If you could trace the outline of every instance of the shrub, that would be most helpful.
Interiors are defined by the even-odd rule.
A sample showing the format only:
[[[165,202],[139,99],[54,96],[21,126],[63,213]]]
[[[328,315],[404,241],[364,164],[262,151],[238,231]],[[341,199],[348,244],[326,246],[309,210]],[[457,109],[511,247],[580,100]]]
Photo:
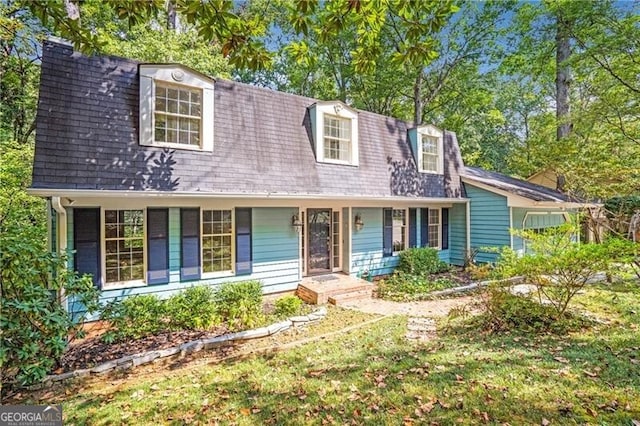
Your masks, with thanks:
[[[493,332],[513,331],[536,332],[550,331],[562,333],[583,325],[580,320],[566,313],[559,314],[553,306],[541,303],[530,295],[510,293],[509,287],[498,285],[491,285],[483,297],[482,302],[485,312],[474,320],[484,329]]]
[[[442,278],[430,279],[402,272],[395,272],[392,276],[380,281],[378,284],[377,292],[379,297],[386,300],[403,301],[419,300],[427,298],[429,293],[438,290],[455,287],[456,283],[446,278]]]
[[[137,295],[121,300],[116,300],[109,302],[102,310],[100,318],[110,323],[112,329],[107,332],[103,337],[106,342],[131,338],[135,339],[166,330],[168,326],[166,319],[166,301],[160,299],[154,295]]]
[[[449,269],[448,265],[439,258],[438,251],[432,248],[425,247],[423,248],[412,248],[402,251],[399,256],[400,260],[397,270],[409,274],[420,276],[424,276],[444,272]]]
[[[569,223],[562,226],[549,229],[542,233],[536,233],[532,231],[520,231],[516,233],[527,240],[532,252],[519,258],[515,257],[505,258],[503,269],[508,270],[517,275],[523,275],[529,283],[536,285],[541,300],[546,299],[560,315],[564,313],[573,297],[588,283],[593,281],[599,272],[607,272],[611,264],[616,259],[615,250],[611,250],[610,244],[580,244],[573,241],[572,236],[577,232],[573,224]]]
[[[233,328],[252,327],[261,323],[264,319],[264,315],[262,309],[262,287],[260,281],[246,281],[248,282],[228,283],[223,284],[214,295],[214,299],[216,308],[216,313]]]
[[[275,309],[274,313],[276,317],[285,318],[297,315],[300,311],[303,303],[301,299],[296,296],[292,295],[287,295],[281,297],[275,301]]]
[[[197,330],[208,329],[217,322],[216,309],[214,302],[214,292],[211,287],[203,285],[191,287],[169,298],[166,303],[166,307],[169,325],[172,330]]]

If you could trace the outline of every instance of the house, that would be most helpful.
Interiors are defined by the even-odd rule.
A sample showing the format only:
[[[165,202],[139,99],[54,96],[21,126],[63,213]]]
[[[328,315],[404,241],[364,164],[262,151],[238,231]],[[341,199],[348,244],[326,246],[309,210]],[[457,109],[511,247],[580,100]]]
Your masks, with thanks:
[[[509,247],[522,255],[526,250],[526,242],[518,236],[512,234],[510,230],[519,230],[528,229],[541,230],[559,225],[569,220],[570,216],[585,205],[584,201],[577,200],[564,193],[533,183],[517,179],[498,173],[472,167],[465,167],[462,178],[466,195],[470,200],[470,247],[477,249],[476,262],[494,262],[499,254],[490,248]]]
[[[157,294],[163,297],[197,283],[211,284],[252,279],[260,280],[266,294],[295,290],[303,277],[330,273],[382,275],[392,272],[403,249],[416,246],[434,247],[444,261],[461,266],[471,246],[509,244],[508,227],[529,216],[519,216],[522,198],[532,200],[530,212],[573,207],[559,196],[543,204],[492,184],[503,176],[464,168],[455,134],[430,125],[415,127],[404,121],[356,109],[338,101],[322,101],[225,80],[216,80],[178,64],[144,64],[118,57],[87,57],[58,42],[45,41],[43,51],[32,193],[46,198],[50,205],[51,243],[56,250],[74,252],[68,266],[81,273],[91,273],[104,301],[136,294]],[[71,312],[83,310],[75,301],[68,301]],[[492,227],[495,240],[482,234]],[[529,186],[525,182],[512,180],[513,186]],[[485,215],[495,207],[501,214]]]

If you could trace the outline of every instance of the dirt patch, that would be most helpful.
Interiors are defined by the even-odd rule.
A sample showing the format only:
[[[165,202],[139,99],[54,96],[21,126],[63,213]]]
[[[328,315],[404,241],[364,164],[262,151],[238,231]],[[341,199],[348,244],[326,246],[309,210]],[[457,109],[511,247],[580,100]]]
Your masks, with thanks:
[[[186,331],[166,332],[138,339],[109,344],[102,341],[100,337],[92,337],[74,345],[70,349],[63,357],[61,361],[61,367],[53,373],[58,374],[79,369],[91,368],[99,364],[126,356],[148,351],[165,349],[178,346],[184,343],[203,338],[209,338],[219,336],[229,332],[228,328],[220,326],[208,331]]]

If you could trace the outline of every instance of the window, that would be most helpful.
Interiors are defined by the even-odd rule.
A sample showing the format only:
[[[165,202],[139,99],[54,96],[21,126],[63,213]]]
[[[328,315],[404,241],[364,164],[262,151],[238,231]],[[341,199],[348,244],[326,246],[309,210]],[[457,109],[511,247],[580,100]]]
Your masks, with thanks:
[[[358,112],[339,101],[332,102],[318,102],[310,107],[309,111],[312,125],[312,132],[314,143],[314,150],[317,162],[322,162],[354,166],[358,166],[359,157],[358,138]]]
[[[440,209],[429,209],[428,237],[429,247],[436,248],[440,247]]]
[[[326,114],[324,116],[324,155],[325,159],[337,160],[346,162],[350,161],[351,155],[351,120],[347,118],[343,118]]]
[[[422,170],[425,171],[436,173],[438,172],[438,163],[439,159],[438,146],[438,138],[434,136],[428,135],[422,135],[421,139],[422,145],[421,151],[422,159]]]
[[[112,283],[144,279],[144,216],[142,210],[105,210],[105,229],[106,269],[105,279],[106,283]]]
[[[167,84],[156,82],[154,117],[155,126],[154,133],[154,141],[160,143],[173,143],[200,147],[201,133],[201,90]]]
[[[202,215],[202,267],[203,273],[223,272],[232,270],[232,239],[233,235],[232,220],[232,214],[231,210],[203,210]]]
[[[393,232],[392,236],[393,240],[393,252],[396,253],[401,251],[406,248],[406,210],[394,209],[392,214],[393,218]]]
[[[213,151],[214,80],[184,67],[173,65],[139,65],[140,77],[140,144],[144,145],[193,150]]]
[[[412,146],[412,150],[415,155],[415,160],[419,168],[419,172],[426,173],[442,174],[444,168],[443,141],[444,135],[443,131],[431,125],[425,125],[409,131],[409,136]]]

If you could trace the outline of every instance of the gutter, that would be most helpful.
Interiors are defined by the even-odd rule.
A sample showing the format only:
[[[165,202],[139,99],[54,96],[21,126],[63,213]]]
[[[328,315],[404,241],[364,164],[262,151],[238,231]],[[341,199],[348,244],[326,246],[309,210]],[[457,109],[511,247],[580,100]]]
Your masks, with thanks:
[[[66,253],[67,249],[67,213],[66,209],[62,205],[60,196],[51,196],[51,205],[57,213],[58,217],[56,219],[58,224],[57,231],[58,236],[57,241],[57,247],[55,248],[57,253]],[[58,300],[65,310],[68,311],[67,299],[64,287],[61,287],[58,293]],[[66,269],[69,265],[65,259],[64,266]]]
[[[235,193],[192,191],[150,191],[128,190],[92,190],[30,188],[26,192],[31,195],[45,197],[81,197],[130,198],[218,198],[251,199],[298,200],[348,200],[394,202],[433,203],[466,203],[469,198],[423,197],[381,196],[359,196],[355,195],[287,193],[277,192]]]

